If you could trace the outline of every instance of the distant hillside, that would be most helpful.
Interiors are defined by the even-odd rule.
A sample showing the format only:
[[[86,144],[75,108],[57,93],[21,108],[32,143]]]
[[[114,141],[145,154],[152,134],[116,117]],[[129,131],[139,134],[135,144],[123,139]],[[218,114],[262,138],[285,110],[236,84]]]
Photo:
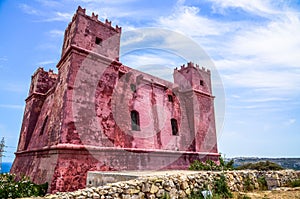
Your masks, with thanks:
[[[0,171],[0,173],[5,173],[9,172],[12,165],[12,163],[7,162],[3,162],[2,165],[2,171]]]
[[[284,168],[289,169],[300,170],[300,158],[266,158],[248,157],[238,157],[236,158],[232,158],[234,161],[234,165],[235,167],[248,163],[253,163],[263,161],[268,161],[273,162],[278,164]],[[230,158],[229,160],[231,160]]]

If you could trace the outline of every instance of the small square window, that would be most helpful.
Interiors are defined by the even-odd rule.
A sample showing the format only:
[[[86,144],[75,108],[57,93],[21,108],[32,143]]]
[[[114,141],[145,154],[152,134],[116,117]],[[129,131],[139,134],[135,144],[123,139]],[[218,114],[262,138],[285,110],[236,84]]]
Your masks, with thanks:
[[[168,100],[169,102],[173,102],[173,96],[172,95],[168,95]]]
[[[200,80],[200,85],[203,86],[204,86],[204,81],[202,80]]]
[[[101,45],[102,43],[102,39],[97,37],[96,38],[95,42],[97,45]]]
[[[134,84],[130,84],[130,87],[133,92],[136,92],[136,85]]]
[[[125,75],[125,73],[119,71],[118,76],[119,80],[120,79],[124,76],[122,75]]]

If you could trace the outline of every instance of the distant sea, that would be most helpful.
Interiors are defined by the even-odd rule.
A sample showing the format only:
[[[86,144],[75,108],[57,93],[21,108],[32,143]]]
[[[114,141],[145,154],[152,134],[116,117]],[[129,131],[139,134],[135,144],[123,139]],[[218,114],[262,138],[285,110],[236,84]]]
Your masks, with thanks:
[[[9,172],[12,165],[12,163],[8,162],[3,162],[2,165],[2,169],[1,173],[5,173]]]

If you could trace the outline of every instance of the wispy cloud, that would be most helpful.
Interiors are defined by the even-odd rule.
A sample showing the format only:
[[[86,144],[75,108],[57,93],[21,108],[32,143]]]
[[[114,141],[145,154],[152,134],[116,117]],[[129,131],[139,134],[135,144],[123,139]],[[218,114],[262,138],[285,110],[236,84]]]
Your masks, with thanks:
[[[238,8],[254,16],[259,16],[267,18],[259,23],[247,19],[241,20],[221,21],[217,18],[209,18],[203,14],[199,8],[192,6],[185,6],[182,0],[176,7],[176,14],[166,17],[159,18],[158,24],[163,27],[172,28],[192,37],[199,43],[204,45],[204,49],[212,56],[216,66],[220,70],[225,86],[229,89],[247,88],[257,95],[249,95],[239,94],[241,99],[245,98],[254,103],[259,101],[263,102],[280,101],[282,95],[286,95],[289,100],[300,92],[300,61],[299,57],[300,51],[300,32],[298,27],[300,27],[300,15],[296,12],[292,12],[285,2],[263,1],[256,0],[252,1],[212,0],[214,10],[225,16],[230,15],[230,8]],[[247,105],[246,108],[256,108],[256,105]]]
[[[56,11],[49,9],[49,5],[51,4],[50,8],[51,7],[55,5],[59,5],[60,4],[59,2],[45,1],[46,2],[42,1],[39,2],[42,6],[39,7],[39,9],[33,7],[27,4],[19,4],[20,9],[25,13],[31,15],[35,15],[39,17],[39,18],[34,21],[39,22],[52,22],[59,21],[68,22],[72,19],[73,13],[72,11],[72,13]]]
[[[22,83],[5,83],[7,84],[3,84],[0,86],[0,90],[19,93],[27,92],[28,90],[28,88],[26,84]]]
[[[58,62],[54,60],[45,60],[47,61],[42,61],[37,63],[36,65],[41,66],[52,64],[54,64]]]
[[[40,11],[26,4],[19,4],[19,6],[22,10],[24,12],[27,14],[34,15],[38,15],[42,13],[38,12]]]
[[[186,6],[182,5],[183,6],[176,6],[174,11],[172,15],[167,17],[160,17],[158,21],[159,26],[170,29],[178,31],[190,36],[195,37],[201,36],[218,35],[223,34],[235,28],[229,24],[219,22],[215,20],[210,19],[201,15],[199,7],[190,6]]]
[[[42,5],[42,6],[55,8],[60,7],[64,4],[63,3],[58,1],[48,0],[34,0],[36,1]]]
[[[6,56],[2,56],[2,58],[0,55],[0,68],[3,68],[4,67],[4,63],[8,61],[8,58]]]
[[[0,62],[4,62],[8,61],[8,58],[5,56],[0,56]]]
[[[60,38],[64,36],[64,31],[60,30],[51,30],[49,33],[50,37],[56,38],[59,37]]]
[[[55,12],[51,14],[50,15],[49,17],[45,17],[45,18],[38,21],[42,22],[51,22],[60,21],[67,22],[71,21],[73,14],[74,13],[60,12]]]
[[[259,0],[251,0],[253,1],[241,0],[237,1],[233,0],[210,0],[213,4],[213,8],[215,12],[219,12],[225,14],[226,14],[226,9],[233,8],[238,8],[250,13],[261,16],[266,17],[276,15],[281,13],[282,12],[278,10],[273,7],[277,5],[271,0],[267,0],[263,1]],[[284,2],[285,1],[278,1],[279,4],[281,4],[281,9]]]
[[[0,104],[0,108],[15,109],[22,109],[23,110],[24,109],[24,105],[20,105],[6,104]]]
[[[294,124],[295,122],[296,124],[296,119],[292,118],[292,119],[287,120],[289,121],[284,122],[284,126],[285,125],[289,126]]]

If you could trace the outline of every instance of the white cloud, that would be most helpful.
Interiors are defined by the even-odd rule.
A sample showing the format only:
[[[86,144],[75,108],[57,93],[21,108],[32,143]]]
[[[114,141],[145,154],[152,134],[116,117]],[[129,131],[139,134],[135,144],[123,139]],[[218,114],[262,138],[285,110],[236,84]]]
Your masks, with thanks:
[[[52,14],[49,15],[51,16],[44,19],[40,20],[42,22],[49,22],[60,21],[67,22],[71,21],[72,17],[73,17],[73,13],[61,12],[56,12]]]
[[[244,102],[258,103],[273,102],[283,101],[287,101],[289,100],[288,98],[276,97],[270,97],[266,98],[262,98],[250,99],[241,100]]]
[[[8,60],[6,56],[2,56],[1,58],[0,56],[0,62],[4,62],[8,61]]]
[[[251,92],[256,92],[256,96],[248,96],[253,102],[258,99],[265,100],[271,100],[280,99],[281,95],[286,95],[288,99],[300,93],[300,28],[300,17],[299,13],[291,11],[282,1],[278,1],[280,5],[274,5],[274,1],[254,1],[212,0],[215,9],[240,8],[246,12],[250,12],[254,16],[267,16],[267,20],[257,22],[245,19],[241,21],[221,22],[216,19],[204,17],[198,8],[192,6],[178,5],[176,14],[166,17],[161,17],[158,21],[160,26],[165,27],[179,31],[191,36],[199,43],[203,45],[205,50],[214,58],[214,62],[216,66],[220,71],[225,85],[228,89],[240,89],[247,88]],[[240,98],[245,98],[245,94],[240,94]],[[224,18],[229,13],[224,12]]]
[[[23,105],[19,105],[7,104],[0,104],[0,108],[16,109],[22,109],[23,111],[24,107]]]
[[[52,37],[56,37],[54,38],[59,37],[60,38],[64,36],[64,31],[60,30],[51,30],[49,33],[49,35]]]
[[[0,90],[19,93],[27,92],[28,90],[27,84],[14,82],[15,83],[10,83],[2,84],[0,88]]]
[[[54,64],[58,62],[54,60],[45,60],[47,61],[42,61],[37,63],[37,65],[42,66],[52,64]]]
[[[296,124],[296,119],[292,118],[292,119],[287,120],[289,121],[284,122],[284,125],[289,126],[294,124],[295,122]]]
[[[223,34],[229,31],[233,31],[232,30],[233,27],[229,27],[229,24],[223,23],[221,23],[217,21],[209,19],[200,15],[200,10],[198,7],[188,6],[177,6],[172,15],[167,17],[160,17],[158,21],[159,26],[169,29],[175,30],[179,32],[182,32],[187,35],[194,36],[198,37],[199,36],[218,35]]]
[[[58,1],[46,0],[34,0],[36,1],[42,5],[46,7],[51,7],[55,8],[63,6],[62,5],[62,3]]]
[[[293,67],[299,67],[300,65],[299,63],[300,59],[299,55],[300,53],[300,29],[297,27],[300,27],[300,21],[299,16],[295,15],[287,14],[286,18],[278,20],[272,21],[265,26],[260,26],[249,29],[244,30],[238,33],[235,37],[231,43],[228,43],[228,47],[230,47],[231,52],[228,52],[231,54],[248,58],[252,56],[256,56],[254,61],[260,62],[266,65],[279,65]]]
[[[259,0],[250,0],[252,1],[246,0],[238,0],[240,1],[232,0],[209,0],[213,3],[213,7],[216,13],[217,12],[223,13],[226,12],[226,9],[231,8],[239,8],[247,12],[253,13],[254,15],[258,15],[266,17],[269,15],[273,15],[281,13],[272,6],[274,6],[271,0],[263,0],[265,1]],[[282,2],[284,1],[280,1],[278,2]]]
[[[39,11],[32,7],[26,4],[20,4],[19,6],[23,11],[24,12],[27,14],[34,15],[38,15],[41,13]]]

